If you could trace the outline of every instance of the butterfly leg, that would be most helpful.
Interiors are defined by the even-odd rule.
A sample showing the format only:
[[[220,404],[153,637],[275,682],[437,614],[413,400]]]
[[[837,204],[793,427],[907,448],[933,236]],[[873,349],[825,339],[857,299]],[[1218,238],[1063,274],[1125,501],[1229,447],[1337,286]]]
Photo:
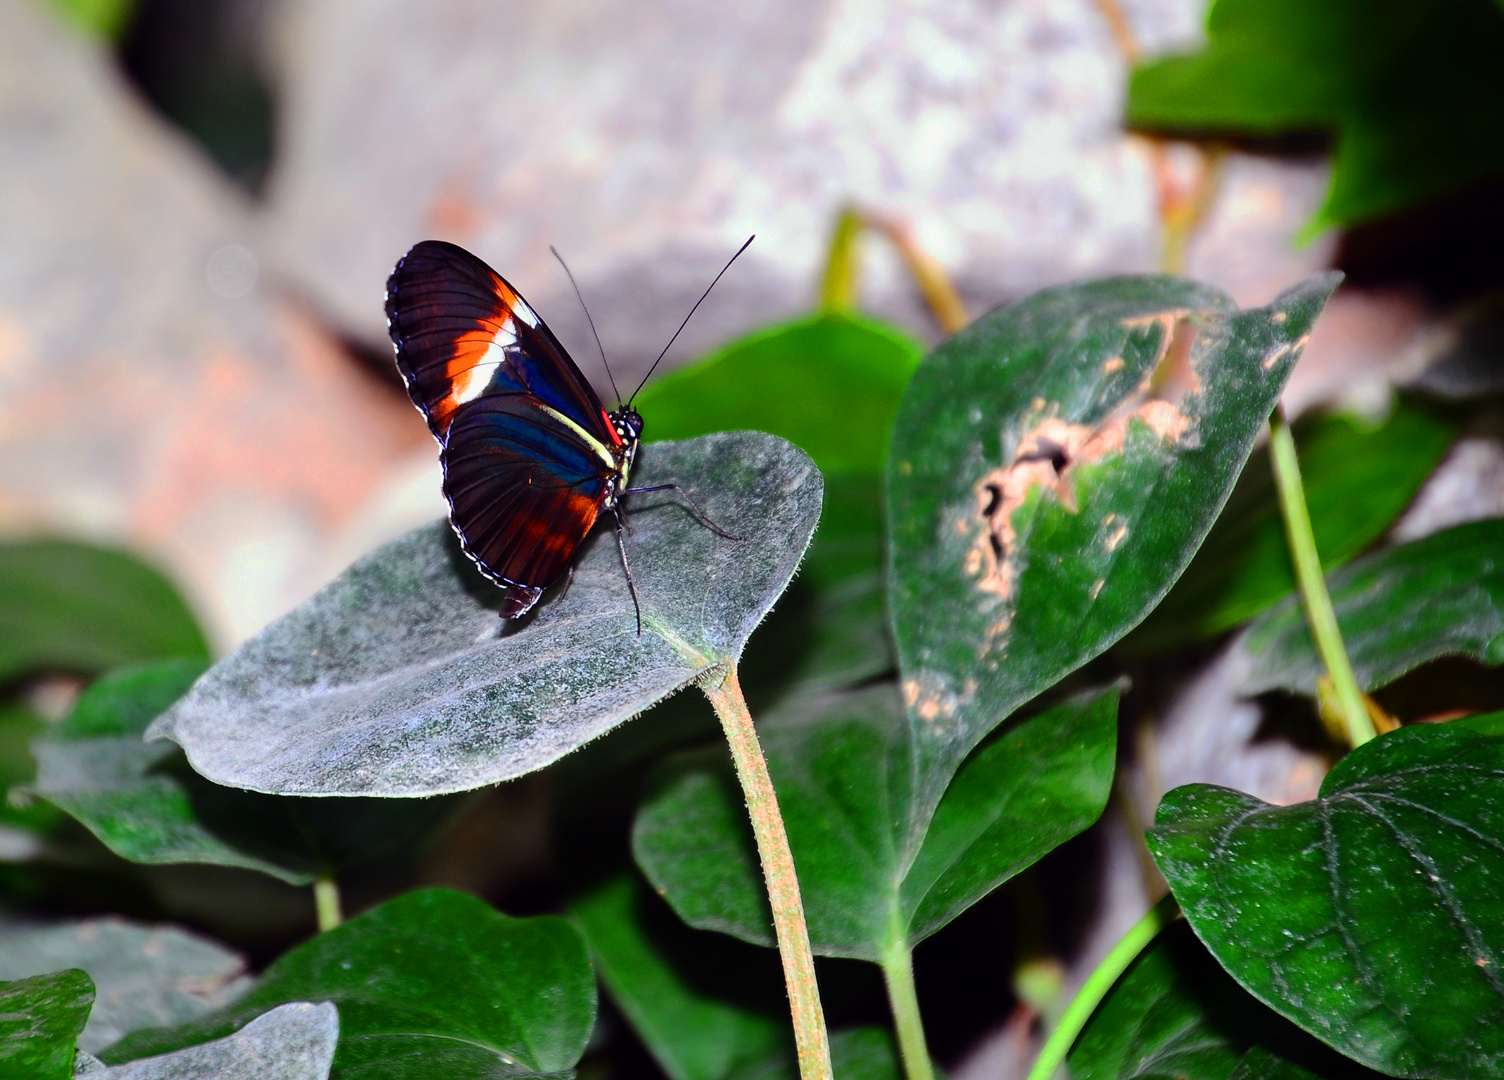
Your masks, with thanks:
[[[624,540],[624,524],[621,511],[617,506],[612,506],[612,512],[616,522],[616,535],[621,561],[632,598],[636,615],[637,635],[641,636],[642,624],[640,606],[626,552]]]
[[[704,514],[684,489],[675,483],[638,488],[630,488],[623,491],[621,495],[643,494],[671,490],[675,491],[683,500],[692,514],[700,524],[721,537],[737,541],[746,541],[746,537],[738,536],[728,533],[713,522]]]

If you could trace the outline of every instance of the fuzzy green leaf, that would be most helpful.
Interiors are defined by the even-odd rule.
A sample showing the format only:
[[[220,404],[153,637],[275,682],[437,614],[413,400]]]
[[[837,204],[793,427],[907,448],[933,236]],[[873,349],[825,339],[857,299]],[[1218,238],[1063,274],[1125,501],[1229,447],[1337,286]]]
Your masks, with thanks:
[[[81,970],[72,969],[0,984],[0,1075],[35,1080],[69,1080],[72,1075],[76,1039],[86,1023],[94,998],[94,987],[87,974]]]
[[[1323,225],[1351,225],[1431,200],[1504,170],[1504,34],[1504,9],[1494,0],[1334,0],[1313,6],[1296,0],[1216,0],[1208,16],[1206,49],[1196,54],[1159,60],[1135,71],[1130,84],[1127,111],[1131,127],[1192,134],[1225,133],[1260,136],[1317,131],[1335,136],[1332,184],[1318,221]]]
[[[1263,309],[1238,312],[1225,296],[1205,287],[1166,277],[1112,279],[1050,290],[984,317],[944,343],[921,364],[900,406],[889,465],[889,604],[915,755],[912,805],[918,829],[964,755],[1012,711],[1110,646],[1142,619],[1169,589],[1213,525],[1336,279],[1330,274],[1299,285]],[[1179,403],[1141,398],[1156,373],[1189,388]]]
[[[1365,690],[1376,690],[1427,661],[1450,655],[1468,656],[1492,666],[1504,661],[1504,518],[1464,524],[1415,541],[1374,552],[1329,575],[1328,585],[1341,632],[1359,682]],[[1279,688],[1314,696],[1318,677],[1324,673],[1301,608],[1293,597],[1253,623],[1243,642],[1254,661],[1241,689],[1251,694]]]
[[[817,953],[878,961],[931,935],[994,888],[1097,820],[1109,794],[1115,759],[1116,691],[1080,697],[1008,726],[966,760],[923,834],[908,834],[907,740],[901,705],[888,685],[814,702],[803,701],[765,719],[759,730],[798,871],[812,946]],[[722,931],[758,944],[773,944],[771,918],[739,789],[720,752],[685,756],[641,806],[633,833],[634,855],[647,877],[691,926]]]
[[[90,1080],[324,1080],[329,1076],[339,1033],[338,1013],[333,1003],[287,1003],[269,1011],[224,1038],[165,1054],[110,1067],[93,1058],[73,1075]]]
[[[1456,725],[1422,725],[1387,734],[1353,751],[1331,770],[1316,800],[1287,807],[1273,807],[1241,792],[1199,784],[1178,788],[1165,797],[1147,840],[1192,927],[1230,974],[1256,997],[1341,1053],[1394,1076],[1476,1078],[1495,1076],[1504,1051],[1504,889],[1504,738],[1486,736]]]
[[[626,504],[633,531],[626,541],[644,619],[640,637],[614,539],[605,525],[595,530],[576,559],[571,584],[544,598],[536,614],[512,625],[495,615],[501,593],[470,566],[444,522],[425,527],[365,557],[332,584],[210,670],[181,702],[151,726],[147,738],[170,737],[184,747],[195,770],[218,783],[273,793],[408,796],[464,791],[540,769],[640,712],[711,668],[733,662],[796,570],[820,514],[822,479],[805,454],[782,440],[756,433],[734,433],[644,447],[633,481],[644,486],[675,481],[684,486],[712,520],[745,540],[724,539],[700,525],[670,492],[630,497]]]
[[[0,683],[41,669],[95,674],[123,664],[174,657],[208,659],[206,639],[177,591],[159,572],[126,553],[65,541],[0,542]]]
[[[134,862],[151,864],[204,863],[255,869],[295,884],[309,882],[320,873],[370,859],[407,841],[455,813],[454,798],[398,802],[375,798],[328,800],[265,795],[213,784],[187,767],[178,748],[167,742],[142,742],[149,724],[183,694],[206,667],[199,661],[167,661],[113,672],[89,687],[66,719],[48,728],[32,745],[39,765],[33,791],[83,824],[113,852]]]
[[[94,1005],[77,1043],[81,1050],[95,1052],[137,1029],[189,1021],[229,1001],[247,988],[244,959],[224,947],[171,926],[139,926],[113,916],[58,924],[0,924],[0,979],[18,979],[66,968],[85,970],[95,985]]]
[[[550,916],[514,920],[473,897],[440,888],[404,894],[289,951],[268,968],[252,991],[236,1003],[183,1026],[134,1033],[99,1055],[109,1063],[135,1060],[222,1038],[277,1006],[292,1001],[332,1001],[339,1007],[340,1035],[333,1076],[350,1080],[430,1074],[465,1080],[512,1074],[560,1073],[572,1069],[582,1053],[595,1018],[595,984],[584,939],[568,920]]]

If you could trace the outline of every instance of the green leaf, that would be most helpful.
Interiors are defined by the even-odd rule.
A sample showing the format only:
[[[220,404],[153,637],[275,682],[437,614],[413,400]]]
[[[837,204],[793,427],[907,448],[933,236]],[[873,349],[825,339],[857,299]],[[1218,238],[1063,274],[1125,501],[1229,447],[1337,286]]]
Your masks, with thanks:
[[[1469,523],[1365,556],[1328,576],[1328,586],[1342,635],[1360,685],[1369,691],[1383,686],[1425,662],[1447,655],[1465,655],[1494,666],[1504,661],[1504,529],[1504,518]],[[1251,694],[1279,688],[1313,696],[1324,668],[1316,654],[1302,610],[1293,598],[1254,622],[1243,641],[1253,663],[1241,689]]]
[[[115,1064],[222,1038],[279,1005],[293,1001],[332,1001],[339,1007],[340,1033],[333,1074],[346,1080],[429,1075],[461,1080],[519,1073],[557,1073],[572,1069],[583,1051],[596,1015],[595,984],[584,939],[571,923],[557,916],[511,919],[473,897],[439,888],[402,895],[291,950],[269,967],[253,990],[238,1002],[187,1025],[132,1034],[99,1056]]]
[[[130,21],[135,9],[135,0],[48,0],[52,8],[76,29],[93,37],[112,42],[119,40]]]
[[[204,662],[178,660],[122,669],[95,682],[79,699],[69,716],[46,730],[32,745],[39,764],[32,791],[83,824],[114,853],[134,862],[151,864],[204,863],[258,870],[294,884],[306,883],[322,872],[369,859],[407,841],[455,812],[455,799],[393,801],[384,799],[325,800],[264,795],[213,784],[187,767],[178,748],[168,742],[144,743],[142,737],[152,720],[180,698],[205,668]]]
[[[725,1080],[735,1072],[773,1057],[793,1055],[786,1008],[779,1009],[782,986],[775,965],[760,972],[769,978],[757,981],[755,967],[737,952],[747,947],[685,928],[632,871],[612,878],[571,905],[571,912],[585,929],[601,980],[611,997],[670,1080]],[[751,991],[765,982],[774,993],[767,1001],[755,999]],[[772,960],[765,953],[751,958]]]
[[[93,1009],[76,1041],[81,1050],[96,1052],[134,1029],[185,1022],[229,1001],[247,988],[244,959],[222,946],[170,926],[141,926],[112,916],[75,922],[46,925],[0,923],[0,979],[24,978],[65,968],[79,968],[88,973],[96,989]]]
[[[1072,1080],[1228,1080],[1250,1040],[1253,1014],[1263,1011],[1217,965],[1185,926],[1177,922],[1166,929],[1120,978],[1092,1016],[1067,1060]]]
[[[1267,308],[1237,313],[1222,293],[1163,276],[1113,279],[1050,290],[984,317],[943,344],[923,362],[899,408],[889,466],[889,605],[915,752],[913,806],[918,829],[965,753],[1012,711],[1110,646],[1144,617],[1172,585],[1216,519],[1336,279],[1327,274],[1288,291]],[[1163,365],[1164,379],[1192,387],[1179,404],[1139,397]]]
[[[520,624],[503,624],[494,612],[501,592],[476,573],[443,522],[425,527],[363,558],[335,582],[211,669],[184,699],[149,729],[147,738],[170,737],[182,745],[195,769],[217,783],[282,794],[423,795],[469,790],[537,770],[628,719],[710,669],[732,663],[794,573],[820,513],[821,477],[804,453],[782,440],[755,433],[733,433],[643,448],[634,483],[681,483],[714,522],[747,540],[726,540],[700,525],[670,492],[627,499],[633,531],[626,541],[644,619],[639,637],[614,538],[606,527],[596,529],[575,561],[572,578]]]
[[[286,1004],[269,1011],[227,1037],[164,1055],[107,1068],[95,1058],[73,1075],[91,1080],[325,1080],[329,1075],[339,1033],[338,1013],[334,1004],[299,1002]]]
[[[1303,481],[1317,549],[1327,570],[1341,564],[1378,538],[1402,513],[1453,441],[1457,427],[1434,411],[1411,401],[1400,401],[1382,423],[1374,425],[1357,416],[1331,412],[1304,417],[1294,425]],[[1267,454],[1255,454],[1205,541],[1171,592],[1123,645],[1137,652],[1158,650],[1221,632],[1250,619],[1295,590],[1295,583]]]
[[[36,766],[29,749],[30,742],[47,727],[44,720],[27,709],[11,703],[0,703],[0,835],[9,836],[14,842],[7,846],[6,862],[16,858],[29,848],[40,850],[40,837],[51,831],[63,818],[55,809],[42,803],[19,800],[17,804],[11,803],[10,792],[23,787],[35,778]]]
[[[884,461],[894,411],[923,351],[917,342],[898,329],[876,321],[844,314],[824,314],[764,330],[726,346],[698,363],[677,370],[652,383],[637,397],[637,407],[646,419],[645,436],[652,440],[685,439],[720,431],[757,430],[782,437],[803,449],[826,477],[848,474],[878,475]]]
[[[965,761],[924,832],[910,835],[906,726],[892,686],[878,686],[768,715],[759,730],[794,855],[812,946],[817,953],[877,961],[928,937],[994,888],[1097,820],[1109,795],[1114,765],[1117,691],[1079,697],[1006,727]],[[771,946],[771,919],[741,795],[721,753],[686,756],[641,806],[633,831],[633,853],[647,877],[688,924]]]
[[[0,683],[40,670],[63,670],[92,675],[127,663],[176,657],[208,659],[208,646],[195,620],[176,590],[160,573],[127,553],[66,541],[0,542]]]
[[[1166,929],[1114,985],[1081,1034],[1067,1062],[1073,1080],[1261,1080],[1374,1080],[1376,1075],[1333,1052],[1254,1000],[1220,967],[1184,923],[1177,922]],[[1256,1070],[1272,1065],[1279,1070],[1270,1076]]]
[[[1294,0],[1216,0],[1208,16],[1208,46],[1199,53],[1156,61],[1133,72],[1127,105],[1128,123],[1135,128],[1194,134],[1217,133],[1263,136],[1292,132],[1329,131],[1335,138],[1332,184],[1318,221],[1322,225],[1351,225],[1437,198],[1504,170],[1504,71],[1497,59],[1504,51],[1504,9],[1494,0],[1337,0],[1313,6]]]
[[[86,973],[78,969],[59,972],[0,984],[0,1074],[34,1080],[67,1080],[71,1079],[76,1039],[86,1022],[94,997],[94,987]]]
[[[1274,807],[1242,793],[1202,784],[1178,788],[1165,797],[1147,842],[1190,923],[1221,964],[1252,994],[1339,1052],[1394,1076],[1468,1078],[1495,1076],[1504,1048],[1504,893],[1499,888],[1504,858],[1504,741],[1454,725],[1420,725],[1384,735],[1345,756],[1327,777],[1316,800],[1287,807]]]

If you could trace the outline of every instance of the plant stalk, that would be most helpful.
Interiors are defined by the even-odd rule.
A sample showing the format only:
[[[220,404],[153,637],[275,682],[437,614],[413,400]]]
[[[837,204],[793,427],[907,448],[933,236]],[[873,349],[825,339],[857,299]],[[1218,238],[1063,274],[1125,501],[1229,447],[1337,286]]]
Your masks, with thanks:
[[[1099,1004],[1129,965],[1153,940],[1162,929],[1180,913],[1172,895],[1166,895],[1122,937],[1090,975],[1061,1017],[1060,1022],[1050,1034],[1029,1072],[1026,1080],[1050,1080],[1061,1066],[1080,1033]]]
[[[1332,682],[1333,699],[1351,745],[1356,748],[1376,737],[1376,730],[1344,645],[1320,562],[1302,484],[1293,436],[1281,406],[1276,408],[1270,418],[1270,448],[1273,471],[1290,552],[1306,615],[1319,654]]]
[[[882,963],[889,1000],[906,1080],[934,1080],[934,1072],[921,1019],[914,980],[911,949],[905,943],[892,949]]]
[[[318,929],[321,934],[340,925],[343,920],[341,898],[338,885],[332,872],[326,872],[316,879],[313,886]]]
[[[822,280],[820,299],[820,308],[827,313],[846,313],[855,308],[860,278],[860,242],[863,222],[856,210],[848,206],[841,210],[832,234],[826,266]]]
[[[767,889],[790,1005],[801,1080],[833,1080],[828,1037],[813,964],[813,957],[792,854],[771,779],[735,669],[732,665],[723,672],[713,673],[701,685],[724,729],[749,811]]]

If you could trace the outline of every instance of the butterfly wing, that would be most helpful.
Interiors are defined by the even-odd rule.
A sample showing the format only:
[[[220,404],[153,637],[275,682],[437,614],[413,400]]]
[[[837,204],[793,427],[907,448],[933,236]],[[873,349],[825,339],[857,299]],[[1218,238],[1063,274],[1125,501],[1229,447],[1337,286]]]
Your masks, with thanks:
[[[388,281],[386,305],[389,332],[397,351],[397,364],[412,399],[441,443],[457,411],[465,404],[494,395],[529,394],[570,419],[605,446],[622,445],[596,394],[552,332],[511,285],[480,259],[456,245],[441,241],[424,241],[415,245],[398,263]]]
[[[498,395],[471,402],[455,412],[441,456],[444,472],[444,491],[451,508],[451,521],[465,551],[487,576],[507,590],[501,616],[513,619],[530,608],[546,586],[558,578],[595,521],[614,472],[601,457],[552,411],[521,395]]]
[[[439,442],[451,522],[466,554],[505,592],[501,616],[514,619],[529,610],[543,590],[560,576],[598,515],[613,479],[621,476],[622,441],[593,390],[550,330],[512,287],[481,260],[453,244],[427,240],[414,246],[398,263],[388,283],[386,310],[399,368],[410,396]]]

